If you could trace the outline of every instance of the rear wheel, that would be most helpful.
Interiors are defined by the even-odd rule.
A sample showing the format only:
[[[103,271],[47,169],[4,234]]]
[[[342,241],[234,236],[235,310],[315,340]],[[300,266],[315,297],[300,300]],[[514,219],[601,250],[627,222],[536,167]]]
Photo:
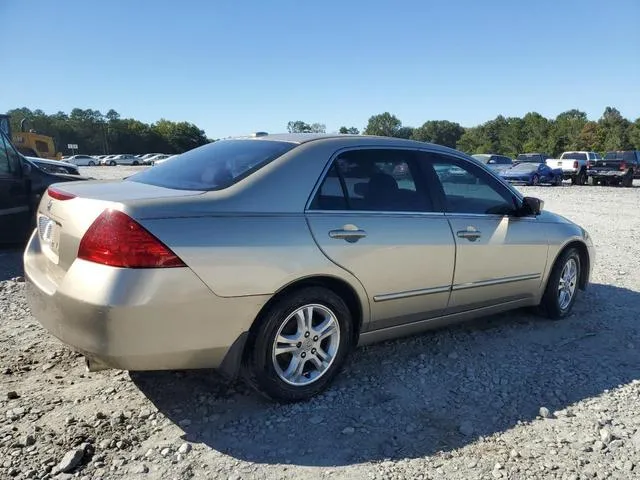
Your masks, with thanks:
[[[562,176],[558,175],[554,180],[553,185],[557,186],[561,186],[563,181]]]
[[[133,161],[133,165],[136,166],[140,165],[139,164],[139,162],[137,161]]]
[[[578,287],[581,271],[581,263],[579,253],[575,248],[570,248],[561,254],[554,265],[545,290],[540,306],[542,311],[551,319],[562,319],[569,315],[576,300],[579,288]]]
[[[116,166],[116,162],[112,160],[109,162],[110,167],[111,166]]]
[[[88,164],[90,166],[95,166],[95,162],[93,161],[89,161]]]
[[[534,174],[532,177],[530,185],[536,186],[538,185],[540,180],[538,174]]]
[[[623,187],[631,188],[633,185],[634,174],[632,170],[631,170],[627,172],[627,173],[623,179],[622,182]]]
[[[352,320],[349,309],[341,298],[330,290],[320,287],[308,287],[300,290],[277,301],[262,317],[247,346],[243,368],[246,380],[261,393],[272,399],[284,402],[292,402],[308,400],[326,389],[340,370],[352,346]]]

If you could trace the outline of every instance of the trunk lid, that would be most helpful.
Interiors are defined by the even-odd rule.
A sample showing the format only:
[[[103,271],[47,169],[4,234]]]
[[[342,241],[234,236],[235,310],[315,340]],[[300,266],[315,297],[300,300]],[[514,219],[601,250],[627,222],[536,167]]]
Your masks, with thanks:
[[[87,230],[95,220],[105,209],[112,208],[121,210],[126,208],[128,204],[148,200],[166,199],[199,195],[204,192],[176,190],[128,181],[85,181],[59,183],[52,186],[53,194],[49,189],[44,192],[36,214],[36,228],[44,256],[47,260],[45,265],[41,265],[53,283],[58,284],[77,256],[79,243]]]

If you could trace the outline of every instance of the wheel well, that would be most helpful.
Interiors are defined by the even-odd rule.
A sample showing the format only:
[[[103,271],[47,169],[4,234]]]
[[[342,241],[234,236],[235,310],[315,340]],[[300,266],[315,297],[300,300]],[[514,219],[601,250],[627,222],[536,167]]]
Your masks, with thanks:
[[[253,337],[258,326],[260,320],[265,312],[269,310],[274,303],[283,297],[303,288],[314,286],[320,286],[329,289],[342,298],[349,310],[353,321],[353,344],[356,345],[361,330],[363,319],[362,307],[357,294],[353,288],[346,282],[337,278],[328,276],[315,276],[299,280],[286,286],[274,294],[272,298],[262,307],[250,329],[250,336]]]
[[[568,244],[559,252],[554,261],[553,267],[554,269],[558,258],[566,251],[574,247],[579,253],[581,267],[579,283],[579,288],[583,290],[586,288],[588,279],[588,274],[590,267],[590,260],[588,251],[586,246],[583,242],[577,241],[573,241]]]

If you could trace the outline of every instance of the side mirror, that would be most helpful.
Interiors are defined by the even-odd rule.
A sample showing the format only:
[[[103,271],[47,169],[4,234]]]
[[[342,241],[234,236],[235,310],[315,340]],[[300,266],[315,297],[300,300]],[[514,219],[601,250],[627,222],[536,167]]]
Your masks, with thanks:
[[[544,201],[540,199],[533,197],[524,197],[520,211],[520,216],[536,215],[534,216],[540,215],[543,209],[544,205]]]

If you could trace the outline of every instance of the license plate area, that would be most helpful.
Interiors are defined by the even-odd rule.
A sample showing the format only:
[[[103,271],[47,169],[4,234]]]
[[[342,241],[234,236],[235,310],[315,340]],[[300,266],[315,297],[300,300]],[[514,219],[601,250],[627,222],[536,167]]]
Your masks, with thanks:
[[[54,220],[44,215],[40,215],[38,218],[38,232],[43,249],[49,258],[56,263],[58,262],[58,254],[59,250],[61,225]]]

